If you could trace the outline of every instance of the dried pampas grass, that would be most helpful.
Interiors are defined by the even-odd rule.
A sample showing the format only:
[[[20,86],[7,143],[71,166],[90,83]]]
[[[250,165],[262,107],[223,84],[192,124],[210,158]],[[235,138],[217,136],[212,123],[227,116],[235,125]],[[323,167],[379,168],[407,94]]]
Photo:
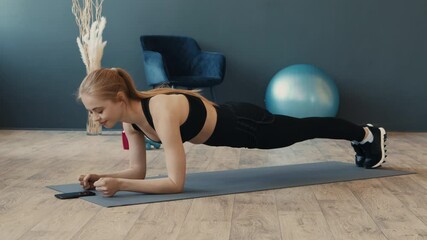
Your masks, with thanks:
[[[87,74],[94,70],[101,68],[101,62],[103,55],[103,50],[106,45],[106,41],[103,42],[102,35],[106,25],[106,21],[105,17],[102,17],[102,8],[103,0],[72,0],[72,12],[76,18],[76,22],[79,28],[79,37],[77,37],[77,43],[83,62],[85,65]],[[82,1],[82,4],[79,3]]]
[[[106,45],[106,41],[103,42],[102,35],[106,25],[106,21],[105,17],[102,17],[102,8],[103,0],[72,0],[72,13],[74,14],[79,31],[79,37],[77,37],[77,43],[83,62],[86,67],[86,73],[88,74],[97,69],[101,68],[101,62],[103,55],[103,50]],[[88,135],[98,135],[102,133],[102,126],[88,112],[88,121],[86,127]],[[82,1],[82,4],[79,3]]]

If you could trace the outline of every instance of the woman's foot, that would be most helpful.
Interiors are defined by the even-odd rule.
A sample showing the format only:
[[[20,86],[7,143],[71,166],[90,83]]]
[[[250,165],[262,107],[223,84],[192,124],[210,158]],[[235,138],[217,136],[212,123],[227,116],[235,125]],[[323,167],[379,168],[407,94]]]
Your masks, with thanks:
[[[356,153],[355,156],[355,162],[356,166],[360,167],[364,167],[365,157],[366,157],[364,152],[360,145],[360,143],[356,141],[352,141],[351,144],[351,145]],[[373,125],[369,123],[364,127],[373,127]]]
[[[364,154],[364,161],[363,166],[368,169],[380,167],[385,160],[386,156],[386,147],[385,143],[387,139],[387,135],[385,129],[380,127],[373,127],[372,125],[368,127],[373,136],[373,141],[358,145],[362,150]]]

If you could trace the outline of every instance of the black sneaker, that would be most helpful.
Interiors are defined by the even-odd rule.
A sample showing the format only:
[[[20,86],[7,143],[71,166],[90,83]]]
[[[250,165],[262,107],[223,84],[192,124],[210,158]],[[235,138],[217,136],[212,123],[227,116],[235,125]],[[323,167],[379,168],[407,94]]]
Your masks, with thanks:
[[[368,126],[369,129],[373,135],[373,142],[371,143],[368,142],[364,144],[359,144],[359,145],[362,149],[365,155],[364,167],[367,168],[376,168],[380,167],[383,162],[384,162],[386,157],[385,152],[386,154],[385,144],[387,137],[387,135],[385,129],[380,127],[380,128]]]
[[[351,142],[351,145],[356,153],[355,156],[355,162],[356,166],[360,167],[364,167],[365,158],[365,154],[359,143],[355,142]],[[370,124],[366,124],[367,127],[373,127],[373,125],[369,123]]]

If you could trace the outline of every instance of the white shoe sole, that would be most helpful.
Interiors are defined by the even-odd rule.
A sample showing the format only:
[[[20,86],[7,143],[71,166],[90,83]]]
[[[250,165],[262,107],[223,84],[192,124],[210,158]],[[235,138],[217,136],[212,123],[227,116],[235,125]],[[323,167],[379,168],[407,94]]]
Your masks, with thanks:
[[[380,133],[381,141],[381,145],[382,157],[380,161],[378,163],[371,167],[372,168],[377,168],[384,162],[386,157],[385,152],[385,146],[386,136],[386,132],[384,128],[380,127],[379,129],[381,134]]]

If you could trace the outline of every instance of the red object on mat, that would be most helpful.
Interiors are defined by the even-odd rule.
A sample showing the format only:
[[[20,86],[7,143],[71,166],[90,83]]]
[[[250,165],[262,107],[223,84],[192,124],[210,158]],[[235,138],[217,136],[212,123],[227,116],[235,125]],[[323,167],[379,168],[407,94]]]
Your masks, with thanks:
[[[129,149],[129,145],[127,137],[124,130],[123,132],[122,130],[122,137],[123,149],[127,150]]]

